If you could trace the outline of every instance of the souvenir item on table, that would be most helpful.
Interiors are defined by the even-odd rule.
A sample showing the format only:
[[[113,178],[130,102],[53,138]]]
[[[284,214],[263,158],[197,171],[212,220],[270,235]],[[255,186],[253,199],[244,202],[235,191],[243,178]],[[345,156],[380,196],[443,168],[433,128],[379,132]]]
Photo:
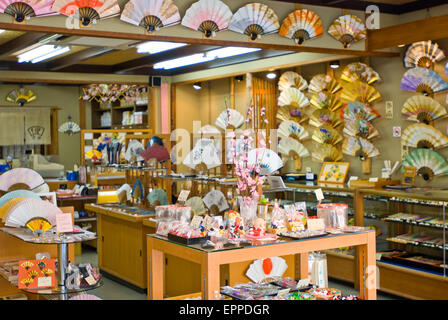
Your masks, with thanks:
[[[300,91],[305,90],[307,89],[308,85],[307,81],[300,75],[298,73],[291,71],[287,71],[282,74],[280,78],[279,77],[278,87],[281,92],[290,88],[294,88],[300,90]]]
[[[311,99],[311,105],[319,109],[327,109],[332,112],[336,111],[342,107],[342,103],[341,102],[337,96],[331,93],[324,91],[320,91],[322,92],[318,92],[314,93]]]
[[[285,211],[281,208],[280,207],[278,203],[276,202],[274,206],[274,208],[272,212],[272,218],[270,224],[268,228],[268,232],[274,234],[278,234],[283,233],[287,231],[287,219]]]
[[[106,0],[102,2],[94,0],[89,0],[81,2],[74,0],[55,0],[52,7],[52,10],[63,14],[67,16],[73,16],[76,12],[79,14],[80,24],[81,27],[87,27],[91,25],[96,23],[99,19],[103,19],[112,17],[120,14],[120,8],[116,0]]]
[[[348,136],[344,140],[342,147],[342,152],[347,155],[354,156],[359,156],[362,160],[366,158],[371,158],[379,156],[380,154],[379,150],[369,141],[367,139]]]
[[[417,148],[437,149],[446,147],[448,144],[448,138],[440,131],[432,126],[421,123],[417,123],[409,126],[404,130],[401,138],[401,142],[403,146],[407,146]]]
[[[379,136],[379,132],[378,131],[371,123],[366,120],[362,119],[356,119],[352,120],[346,120],[343,132],[346,135],[354,137],[361,137],[370,140],[374,138]]]
[[[336,145],[342,141],[342,136],[333,128],[327,125],[324,125],[319,128],[315,128],[312,138],[312,140],[320,144],[327,144]]]
[[[335,297],[341,296],[341,291],[337,289],[329,288],[313,288],[309,290],[308,289],[308,293],[316,297],[317,297],[317,299],[327,300],[331,300]]]
[[[227,109],[221,112],[221,113],[216,120],[215,123],[216,126],[224,130],[228,129],[226,128],[236,129],[240,128],[244,123],[244,116],[236,110],[234,109]]]
[[[78,264],[80,265],[69,264],[66,269],[66,282],[65,284],[67,288],[77,288],[81,289],[90,287],[95,286],[100,282],[101,276],[91,265],[92,264],[86,263],[88,264]]]
[[[142,153],[145,149],[142,143],[137,140],[133,139],[131,140],[130,140],[127,146],[125,154],[125,160],[131,163],[134,163],[138,161],[143,161],[144,159],[141,155]]]
[[[313,112],[310,118],[309,123],[311,125],[315,127],[320,127],[326,124],[334,128],[338,127],[342,122],[340,118],[334,113],[329,110],[325,109],[321,110],[317,110]]]
[[[276,120],[277,118],[278,122],[289,121],[291,120],[298,123],[301,123],[307,120],[307,116],[305,112],[302,110],[298,108],[291,106],[285,106],[277,109]]]
[[[146,32],[150,34],[161,29],[162,28],[178,24],[181,20],[178,8],[172,0],[132,0],[127,2],[121,14],[121,20],[134,25],[145,27]]]
[[[365,39],[367,34],[366,27],[360,18],[354,15],[345,15],[341,16],[334,21],[329,28],[328,33],[337,40],[341,42],[345,48],[349,48],[351,44],[359,41]]]
[[[444,91],[448,90],[448,84],[435,72],[429,69],[418,67],[408,70],[403,76],[401,82],[401,89],[403,90],[422,93],[427,96],[428,95],[432,95],[435,93]]]
[[[436,152],[429,149],[415,149],[409,153],[409,154],[405,159],[402,164],[402,168],[409,166],[415,167],[417,170],[417,174],[422,176],[425,181],[430,181],[435,176],[440,175],[444,175],[448,174],[448,164],[446,160]]]
[[[213,216],[211,221],[211,225],[209,227],[207,231],[209,236],[213,239],[218,238],[225,238],[226,236],[225,224],[222,216]]]
[[[225,211],[229,209],[229,205],[226,199],[226,198],[222,192],[218,190],[212,190],[202,199],[205,205],[212,213],[217,214]]]
[[[346,296],[342,296],[343,295],[339,296],[334,296],[328,300],[345,300],[349,301],[360,300],[359,297],[359,296],[352,295]]]
[[[233,15],[231,10],[226,4],[219,0],[199,0],[191,5],[187,10],[182,20],[182,25],[188,28],[202,32],[205,38],[211,38],[216,36],[216,32],[227,29],[231,20]]]
[[[197,141],[194,147],[186,157],[183,161],[183,164],[194,170],[195,170],[198,165],[204,164],[208,170],[217,167],[221,165],[221,156],[219,155],[213,139],[203,138]]]
[[[56,14],[52,8],[53,1],[43,1],[23,0],[19,1],[15,0],[5,0],[0,3],[0,12],[10,15],[13,19],[13,23],[25,23],[27,19],[31,17],[35,17],[52,15]]]
[[[162,205],[162,206],[170,204],[169,203],[169,202],[166,191],[162,189],[154,189],[148,194],[147,199],[151,206],[158,206]]]
[[[403,118],[410,121],[414,121],[422,123],[429,125],[433,123],[433,121],[446,116],[447,112],[445,108],[437,101],[429,97],[421,95],[417,95],[408,99],[405,103],[403,107],[401,112]]]
[[[291,205],[285,205],[285,211],[287,219],[287,224],[288,230],[294,232],[301,231],[305,230],[305,227],[307,219],[307,210],[305,202],[298,202]]]
[[[368,84],[371,84],[377,81],[381,80],[381,79],[378,73],[366,64],[358,62],[354,62],[346,66],[342,72],[341,79],[349,82],[353,82],[359,80]]]
[[[252,300],[266,296],[276,295],[280,289],[279,287],[271,284],[265,283],[244,283],[246,284],[236,283],[233,287],[227,286],[221,287],[221,293],[237,299],[244,300]]]
[[[290,137],[286,137],[281,139],[278,147],[278,151],[283,157],[290,158],[294,161],[294,166],[296,170],[300,170],[301,166],[301,159],[311,156],[309,152],[302,144],[296,140]]]
[[[269,257],[271,258],[259,259],[254,261],[250,266],[245,275],[255,283],[260,283],[272,281],[272,280],[283,276],[284,273],[288,267],[285,260],[280,257]]]
[[[190,223],[182,223],[172,225],[168,233],[168,239],[185,244],[196,244],[206,240],[211,239],[207,235],[205,228],[202,223],[203,223],[203,218],[199,216],[194,216]]]
[[[283,121],[279,126],[277,133],[278,137],[282,138],[291,137],[301,140],[307,139],[309,136],[308,132],[307,132],[303,126],[298,123],[291,120],[287,121]]]
[[[348,222],[348,204],[341,204],[333,203],[331,204],[321,204],[317,206],[317,216],[322,219],[324,219],[325,226],[326,230],[337,229],[342,229],[346,227]]]
[[[434,64],[444,59],[445,57],[444,51],[440,49],[438,44],[435,42],[429,40],[425,41],[416,42],[408,46],[404,56],[404,67],[409,68],[420,67],[432,69]]]
[[[316,300],[317,298],[313,295],[309,293],[296,291],[298,292],[296,292],[292,293],[285,296],[285,300]]]
[[[1,212],[3,205],[7,203],[10,200],[17,198],[29,198],[40,199],[40,197],[37,193],[27,190],[16,190],[7,193],[0,197],[0,219],[2,215]]]
[[[357,101],[349,102],[343,106],[343,107],[340,111],[340,118],[343,120],[348,120],[363,119],[368,121],[372,121],[376,119],[381,117],[380,114],[367,104]]]
[[[249,151],[248,155],[248,159],[247,163],[249,167],[256,167],[260,170],[259,174],[264,175],[271,174],[279,170],[283,167],[283,162],[276,152],[270,149],[262,148],[257,148]]]
[[[190,206],[193,213],[193,215],[201,215],[205,213],[206,211],[206,209],[203,200],[199,197],[195,196],[197,197],[192,197],[185,202],[185,203],[186,206]]]
[[[253,226],[249,228],[249,230],[246,235],[246,238],[253,239],[262,239],[266,237],[266,222],[264,219],[260,218],[256,218],[253,223]]]
[[[231,210],[227,212],[227,216],[226,223],[228,231],[228,238],[231,239],[237,239],[244,235],[245,233],[243,220],[239,213],[233,210]]]
[[[55,259],[43,259],[41,260],[23,260],[19,261],[19,274],[18,285],[19,289],[33,289],[50,288],[56,286],[55,269]]]
[[[324,91],[334,94],[340,90],[342,90],[342,87],[332,76],[324,74],[319,74],[314,76],[311,80],[309,84],[308,90],[313,93],[318,93]]]
[[[238,33],[247,35],[250,41],[255,41],[261,38],[262,35],[267,34],[275,33],[279,30],[280,26],[277,16],[274,11],[264,4],[260,3],[249,3],[237,10],[232,18],[228,29]]]
[[[33,190],[46,183],[45,182],[41,175],[35,171],[31,169],[25,168],[15,168],[0,175],[0,190],[6,192],[22,189],[29,190]]]
[[[94,295],[83,293],[70,298],[69,300],[102,300],[102,299]]]
[[[282,91],[278,99],[278,105],[281,107],[287,106],[291,106],[297,108],[302,108],[307,107],[310,103],[309,99],[298,89],[291,87]]]
[[[296,44],[301,45],[307,40],[313,39],[318,37],[323,34],[323,25],[321,20],[319,16],[314,12],[310,10],[306,9],[297,10],[289,14],[283,21],[280,28],[279,33],[282,36],[291,39],[293,39]]]
[[[362,82],[358,80],[346,83],[343,85],[343,90],[340,97],[342,101],[346,103],[356,101],[364,103],[372,103],[378,101],[382,99],[381,94],[372,86]]]
[[[166,236],[171,226],[171,224],[178,223],[178,221],[176,221],[176,206],[174,205],[167,205],[163,206],[157,206],[155,209],[155,213],[157,224],[157,229],[156,233],[160,235]]]
[[[304,239],[318,237],[324,236],[328,234],[329,233],[322,231],[308,230],[305,230],[301,231],[285,231],[278,234],[279,235],[283,237],[291,238],[296,239]]]
[[[287,278],[280,278],[276,279],[273,281],[271,283],[279,286],[286,289],[297,290],[302,290],[310,287],[309,285],[309,281],[297,281],[289,277],[285,277]]]
[[[318,144],[320,145],[316,145],[312,152],[312,158],[313,160],[321,163],[326,162],[337,162],[342,160],[343,159],[343,155],[342,154],[338,149],[333,146],[329,144]]]

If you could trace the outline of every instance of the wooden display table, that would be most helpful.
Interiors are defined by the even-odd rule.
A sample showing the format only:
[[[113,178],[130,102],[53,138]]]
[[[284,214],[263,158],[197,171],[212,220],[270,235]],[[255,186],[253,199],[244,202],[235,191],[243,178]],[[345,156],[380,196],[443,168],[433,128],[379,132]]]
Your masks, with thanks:
[[[308,253],[311,252],[350,246],[357,246],[361,252],[359,265],[366,267],[357,269],[356,276],[362,285],[360,289],[360,299],[376,300],[376,270],[375,265],[376,250],[375,231],[365,231],[350,234],[332,235],[312,239],[298,240],[281,240],[265,245],[224,249],[215,251],[203,249],[198,245],[183,245],[169,240],[165,237],[154,235],[147,235],[148,269],[148,299],[159,300],[164,299],[164,277],[162,277],[164,266],[164,256],[168,254],[174,256],[180,257],[200,265],[201,269],[201,289],[204,300],[215,300],[220,298],[220,265],[276,256],[289,255],[296,255],[301,264],[296,273],[299,279],[308,278]]]
[[[65,189],[70,190],[74,189],[75,185],[79,183],[78,182],[77,180],[73,181],[57,179],[45,179],[45,181],[48,185],[51,193],[52,192],[55,191],[59,189]]]

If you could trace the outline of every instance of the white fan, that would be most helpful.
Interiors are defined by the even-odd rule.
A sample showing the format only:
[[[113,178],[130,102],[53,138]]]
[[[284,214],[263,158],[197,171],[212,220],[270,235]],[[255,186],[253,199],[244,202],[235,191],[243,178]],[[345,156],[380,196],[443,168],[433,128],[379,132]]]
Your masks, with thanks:
[[[292,154],[296,154],[298,157],[303,158],[311,156],[307,148],[305,148],[303,144],[302,144],[296,140],[290,137],[285,137],[287,138],[282,138],[278,146],[278,149],[279,153],[286,157],[290,157]]]
[[[226,109],[220,114],[216,120],[215,124],[220,128],[224,130],[225,130],[230,126],[236,129],[242,126],[245,120],[243,115],[237,111],[233,109]]]
[[[205,205],[208,209],[212,209],[213,205],[217,207],[219,212],[221,212],[225,211],[229,209],[229,205],[224,195],[221,191],[217,190],[212,190],[202,199]]]
[[[278,105],[281,106],[292,106],[298,108],[303,108],[309,105],[310,103],[309,99],[299,90],[295,88],[290,87],[281,92],[281,93],[278,99]]]
[[[305,128],[296,122],[295,122],[291,120],[287,121],[283,121],[279,126],[277,133],[280,138],[292,137],[296,137],[300,140],[303,140],[309,137],[309,133],[305,130]]]
[[[221,133],[221,131],[217,128],[214,126],[210,125],[206,125],[202,127],[201,127],[198,132],[199,134],[210,135],[217,134],[215,135],[220,135]]]
[[[136,159],[133,161],[144,161],[144,159],[141,155],[141,154],[145,149],[145,148],[141,142],[137,140],[133,139],[131,140],[130,140],[126,149],[125,156],[125,160],[129,162],[133,162],[131,160]]]
[[[60,126],[58,130],[59,132],[69,134],[67,135],[72,135],[76,133],[79,133],[81,129],[80,130],[80,126],[76,123],[72,121],[67,121]]]
[[[283,91],[289,88],[295,88],[301,91],[305,90],[309,87],[307,82],[302,76],[295,72],[289,71],[286,72],[281,75],[281,76],[279,80],[278,87],[280,91]]]
[[[194,148],[190,152],[182,163],[192,169],[195,169],[198,164],[204,163],[207,167],[207,169],[211,169],[217,167],[221,165],[221,159],[220,154],[214,144],[214,140],[210,139],[203,138],[203,139],[198,140]]]
[[[270,257],[272,258],[259,259],[254,261],[250,266],[246,273],[246,276],[256,283],[261,283],[266,280],[270,280],[276,278],[282,277],[288,266],[287,266],[286,262],[283,258],[279,257]]]
[[[28,222],[36,218],[42,218],[47,220],[51,225],[56,226],[56,214],[62,214],[62,211],[56,206],[50,202],[38,199],[26,198],[18,203],[7,212],[3,218],[5,223],[5,226],[18,228],[25,227]]]
[[[270,149],[262,148],[257,148],[248,152],[248,167],[259,166],[260,168],[260,174],[263,175],[271,174],[277,171],[283,167],[283,162],[277,153]]]
[[[195,196],[197,197],[193,197],[187,200],[185,203],[186,206],[190,206],[192,211],[194,215],[200,215],[206,212],[206,209],[203,200],[199,197]]]

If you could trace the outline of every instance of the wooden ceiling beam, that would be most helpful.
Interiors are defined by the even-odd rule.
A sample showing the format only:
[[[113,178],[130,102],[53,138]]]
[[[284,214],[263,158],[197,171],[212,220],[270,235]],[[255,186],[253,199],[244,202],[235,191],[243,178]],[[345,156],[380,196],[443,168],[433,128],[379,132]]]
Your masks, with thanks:
[[[0,58],[6,57],[16,52],[26,48],[34,44],[40,40],[46,34],[43,33],[28,32],[20,36],[1,45],[0,46]]]
[[[110,48],[104,47],[92,47],[87,49],[62,57],[58,59],[55,59],[47,63],[46,62],[46,67],[50,70],[54,71],[64,69],[71,66],[75,65],[82,61],[116,50]]]

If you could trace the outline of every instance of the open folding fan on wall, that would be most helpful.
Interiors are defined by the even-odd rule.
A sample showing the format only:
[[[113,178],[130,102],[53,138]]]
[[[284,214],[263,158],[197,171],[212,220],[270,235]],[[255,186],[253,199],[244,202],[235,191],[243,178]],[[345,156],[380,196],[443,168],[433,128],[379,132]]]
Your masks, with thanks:
[[[28,190],[32,190],[37,188],[40,186],[45,184],[45,182],[41,175],[35,171],[31,169],[25,168],[15,168],[0,175],[0,190],[5,191],[11,191],[21,189]]]
[[[58,12],[67,16],[71,16],[76,15],[79,19],[81,27],[87,27],[95,23],[100,19],[103,19],[115,16],[120,14],[120,8],[116,0],[104,0],[104,2],[96,0],[55,0],[52,9],[57,12]]]
[[[299,90],[295,88],[288,88],[281,92],[281,93],[278,99],[278,104],[280,107],[287,106],[292,106],[298,108],[303,108],[309,105],[310,103],[307,97]]]
[[[298,123],[302,123],[308,119],[307,116],[304,111],[298,108],[291,106],[286,106],[278,108],[277,107],[277,111],[276,118],[279,122],[292,120],[293,121]]]
[[[439,45],[435,42],[428,40],[414,43],[409,45],[405,53],[403,62],[405,67],[408,68],[420,67],[433,69],[435,63],[444,59],[445,55],[443,51],[439,48]]]
[[[365,103],[372,103],[381,100],[381,94],[375,88],[365,83],[358,80],[356,81],[343,84],[344,89],[341,93],[341,100],[344,102],[350,102],[357,101]]]
[[[208,139],[204,138],[197,141],[194,147],[186,157],[183,162],[183,164],[194,170],[195,169],[203,164],[206,166],[206,169],[211,169],[221,165],[221,156],[218,151],[214,144],[214,139]]]
[[[309,123],[311,125],[315,127],[320,127],[326,124],[334,128],[338,127],[342,123],[341,119],[334,113],[326,109],[321,109],[323,110],[317,110],[313,112],[310,118]]]
[[[145,27],[146,32],[150,34],[161,29],[162,28],[178,24],[180,23],[181,19],[178,8],[172,0],[130,0],[125,6],[122,12],[120,19],[125,22],[135,25]]]
[[[353,43],[357,42],[366,38],[366,28],[364,24],[361,19],[354,15],[345,15],[338,18],[333,22],[329,28],[328,33],[337,40],[343,44],[344,48],[348,48]]]
[[[34,101],[37,97],[32,90],[26,89],[22,87],[21,88],[15,89],[8,93],[7,98],[6,96],[6,101],[14,103],[20,106],[22,106],[30,102]]]
[[[320,162],[320,163],[327,162],[337,162],[342,160],[343,156],[341,152],[335,147],[329,144],[320,144],[315,146],[312,152],[312,157],[313,161]]]
[[[301,159],[310,156],[308,149],[304,147],[301,143],[294,139],[289,137],[281,138],[278,148],[279,153],[283,156],[287,158],[291,158],[294,162],[294,167],[297,171],[301,169]]]
[[[373,127],[371,123],[364,119],[355,119],[351,120],[346,120],[345,123],[343,131],[344,134],[354,137],[362,137],[369,140],[379,136],[379,133],[377,129]]]
[[[319,109],[327,109],[333,112],[341,108],[342,107],[342,103],[337,96],[328,92],[324,91],[320,92],[318,92],[314,93],[311,99],[311,105]]]
[[[227,109],[223,111],[222,111],[220,115],[218,117],[215,122],[216,126],[224,130],[229,129],[227,128],[233,129],[237,129],[243,125],[245,120],[243,115],[234,109]]]
[[[367,158],[372,158],[380,156],[380,152],[371,142],[366,139],[362,138],[357,138],[348,136],[344,140],[342,147],[342,152],[347,155],[360,157],[362,161]]]
[[[299,140],[303,140],[309,137],[309,135],[307,131],[306,131],[304,127],[296,122],[290,120],[288,121],[283,121],[279,126],[277,133],[278,137],[282,138],[289,137],[295,138]]]
[[[432,126],[421,123],[417,123],[409,126],[404,130],[401,139],[402,146],[406,146],[416,148],[438,149],[448,146],[448,138],[440,131]]]
[[[280,26],[277,16],[274,11],[264,4],[258,3],[251,3],[239,8],[232,18],[228,29],[238,33],[247,35],[251,42],[261,38],[262,35],[267,34],[275,33],[279,30]]]
[[[279,170],[283,167],[283,162],[277,153],[270,149],[262,148],[257,148],[249,151],[248,154],[248,166],[259,166],[261,170],[260,171],[260,175],[266,175],[271,174]]]
[[[279,33],[282,36],[291,39],[293,39],[296,44],[301,45],[306,41],[312,39],[319,37],[323,34],[323,25],[321,20],[319,16],[314,12],[306,9],[297,10],[289,14],[283,21],[280,28]]]
[[[46,0],[39,1],[31,0],[23,0],[19,1],[15,0],[4,0],[0,2],[0,12],[10,15],[13,19],[13,23],[25,23],[27,19],[31,17],[35,17],[53,15],[58,13],[51,9],[54,1],[50,0],[46,1]]]
[[[360,102],[357,101],[353,102],[349,102],[343,106],[343,107],[340,111],[340,118],[344,120],[349,120],[362,119],[366,120],[370,122],[376,119],[381,117],[380,114],[367,104]]]
[[[287,71],[283,73],[279,79],[278,85],[279,91],[283,91],[289,88],[293,88],[297,89],[301,91],[307,89],[308,85],[307,81],[300,75],[298,73],[291,71]]]
[[[359,80],[368,84],[371,84],[381,79],[378,73],[370,67],[363,63],[355,62],[356,63],[351,63],[345,67],[341,75],[341,79],[349,82],[353,82]]]
[[[71,136],[72,135],[76,133],[79,133],[81,130],[80,126],[76,123],[72,121],[71,120],[71,116],[69,116],[67,121],[62,124],[61,125],[58,130],[58,132],[65,133]]]
[[[437,101],[429,97],[420,95],[416,95],[408,99],[405,103],[403,107],[401,112],[403,118],[410,121],[414,121],[426,124],[432,124],[433,121],[446,116],[447,112],[445,108]]]
[[[324,125],[319,128],[315,129],[312,136],[312,140],[318,143],[323,144],[337,145],[339,143],[343,140],[342,136],[340,135],[338,131],[328,125]]]
[[[402,168],[409,166],[414,166],[417,170],[417,174],[423,177],[424,181],[429,181],[433,179],[434,176],[440,175],[444,175],[448,174],[448,164],[446,160],[436,152],[432,150],[428,149],[415,149],[406,157],[402,164]]]
[[[202,32],[205,38],[211,38],[215,36],[216,32],[227,29],[232,18],[233,14],[229,7],[223,2],[219,0],[200,0],[197,2],[193,3],[189,9],[186,12],[182,20],[182,25],[189,28]]]
[[[323,74],[318,74],[311,79],[308,89],[310,92],[317,93],[324,91],[334,94],[335,93],[342,89],[342,87],[332,76]]]
[[[420,67],[416,67],[407,71],[402,78],[401,83],[401,89],[403,90],[422,93],[425,95],[432,95],[435,93],[444,91],[448,90],[448,84],[435,72],[429,69]]]

